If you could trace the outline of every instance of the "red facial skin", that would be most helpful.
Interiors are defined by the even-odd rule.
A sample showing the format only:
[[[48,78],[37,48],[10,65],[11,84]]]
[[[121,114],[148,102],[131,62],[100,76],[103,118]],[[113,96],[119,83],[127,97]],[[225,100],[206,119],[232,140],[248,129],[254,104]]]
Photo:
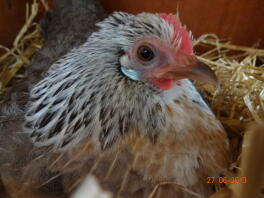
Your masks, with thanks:
[[[165,74],[167,72],[172,71],[178,68],[185,67],[189,64],[188,59],[194,56],[187,54],[184,50],[180,50],[175,48],[170,44],[170,45],[163,43],[160,39],[147,37],[148,38],[143,38],[137,41],[133,46],[128,52],[128,57],[133,68],[139,71],[143,78],[148,79],[157,87],[163,90],[168,90],[176,85],[180,86],[179,78],[175,78]],[[145,64],[141,62],[137,56],[137,51],[139,47],[146,44],[146,43],[151,45],[154,47],[155,59],[150,62]]]
[[[158,15],[163,19],[165,20],[171,25],[172,25],[175,31],[175,32],[179,32],[180,37],[181,35],[182,41],[180,47],[178,48],[181,53],[187,56],[189,56],[193,55],[193,49],[192,45],[191,40],[189,37],[189,35],[188,31],[184,28],[182,27],[181,23],[177,18],[177,16],[170,14],[162,13]],[[154,78],[153,80],[153,84],[160,88],[164,90],[167,90],[171,88],[175,83],[179,86],[180,84],[181,86],[180,81],[176,80],[169,79],[162,77],[164,78]],[[176,35],[175,33],[173,40],[177,39],[176,38]]]
[[[127,53],[130,63],[133,69],[137,70],[140,74],[141,78],[147,79],[151,81],[155,86],[163,90],[168,90],[176,85],[180,86],[181,84],[179,80],[185,78],[189,78],[194,80],[198,80],[206,82],[216,82],[216,78],[214,73],[209,67],[198,61],[195,57],[193,53],[193,49],[190,37],[188,31],[183,27],[181,25],[176,16],[171,14],[160,14],[159,16],[170,24],[174,29],[175,34],[172,39],[171,43],[165,43],[158,38],[150,37],[143,38],[137,41]],[[138,57],[137,51],[139,47],[144,45],[150,45],[152,48],[155,56],[152,61],[144,62]]]

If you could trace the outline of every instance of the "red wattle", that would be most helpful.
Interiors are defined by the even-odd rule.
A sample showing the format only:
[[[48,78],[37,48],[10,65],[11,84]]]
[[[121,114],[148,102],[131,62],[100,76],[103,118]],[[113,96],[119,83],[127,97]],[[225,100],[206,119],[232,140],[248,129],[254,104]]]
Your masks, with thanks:
[[[152,81],[154,85],[163,90],[170,90],[168,89],[172,88],[173,84],[173,80],[172,79],[162,78],[153,78]]]

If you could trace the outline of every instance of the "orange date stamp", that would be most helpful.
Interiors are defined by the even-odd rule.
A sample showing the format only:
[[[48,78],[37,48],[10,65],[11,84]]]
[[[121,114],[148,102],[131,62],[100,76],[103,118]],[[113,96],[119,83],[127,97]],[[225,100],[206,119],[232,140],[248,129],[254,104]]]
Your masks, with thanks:
[[[245,177],[207,177],[207,183],[219,183],[228,184],[226,183],[234,184],[243,183],[243,184],[247,183],[247,177],[243,176]]]

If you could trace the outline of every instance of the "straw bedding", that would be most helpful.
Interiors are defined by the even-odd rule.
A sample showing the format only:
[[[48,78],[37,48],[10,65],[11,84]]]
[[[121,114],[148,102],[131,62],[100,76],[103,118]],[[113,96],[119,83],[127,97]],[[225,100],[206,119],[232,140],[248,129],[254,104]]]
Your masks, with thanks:
[[[227,41],[222,41],[218,39],[216,35],[206,34],[200,37],[194,42],[198,59],[212,67],[219,79],[219,87],[197,83],[195,84],[210,104],[213,111],[226,128],[230,139],[233,156],[233,162],[230,166],[230,176],[240,175],[241,176],[247,176],[248,181],[247,184],[227,184],[232,191],[225,189],[217,192],[213,197],[231,197],[232,192],[236,193],[237,197],[255,197],[257,193],[263,185],[264,166],[263,151],[264,135],[263,131],[264,107],[264,49],[259,49],[248,47],[234,45]],[[31,6],[27,5],[26,16],[26,23],[18,34],[14,42],[14,47],[10,49],[0,45],[6,52],[0,58],[0,92],[4,92],[7,86],[12,86],[11,79],[23,76],[23,71],[29,62],[31,57],[43,45],[43,39],[41,35],[39,24],[34,22],[39,10],[39,4],[34,2]],[[154,196],[155,192],[159,186],[156,186],[150,197]],[[190,191],[196,197],[200,196]],[[170,183],[178,187],[176,184]]]

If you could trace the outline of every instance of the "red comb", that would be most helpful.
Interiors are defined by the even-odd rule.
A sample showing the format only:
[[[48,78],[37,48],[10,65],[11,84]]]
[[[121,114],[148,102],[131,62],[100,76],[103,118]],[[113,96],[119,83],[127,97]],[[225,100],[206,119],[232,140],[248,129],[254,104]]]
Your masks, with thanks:
[[[192,55],[193,53],[193,49],[191,39],[190,39],[188,31],[184,27],[183,28],[181,23],[178,19],[177,16],[172,14],[160,13],[159,16],[166,21],[173,27],[175,31],[175,36],[174,34],[173,40],[177,39],[177,33],[181,38],[182,40],[181,45],[179,48],[181,51],[189,55]]]

